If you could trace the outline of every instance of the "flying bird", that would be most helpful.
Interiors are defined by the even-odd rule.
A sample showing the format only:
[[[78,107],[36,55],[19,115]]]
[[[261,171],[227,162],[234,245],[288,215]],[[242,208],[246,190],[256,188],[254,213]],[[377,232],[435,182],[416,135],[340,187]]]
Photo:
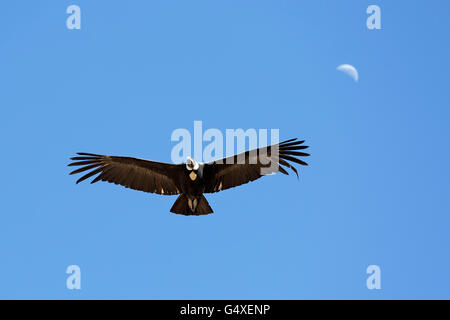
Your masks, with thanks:
[[[214,213],[203,194],[208,193],[214,193],[238,186],[260,178],[265,175],[279,172],[289,175],[285,168],[291,169],[298,176],[298,171],[291,162],[306,166],[308,164],[297,157],[306,157],[310,154],[300,151],[309,147],[301,144],[305,141],[300,141],[295,138],[271,146],[255,149],[225,158],[206,163],[202,163],[188,157],[186,163],[180,164],[172,164],[129,157],[102,155],[87,153],[77,153],[78,156],[71,158],[72,162],[68,166],[81,166],[69,174],[76,174],[87,171],[76,183],[97,175],[91,182],[105,181],[136,190],[163,195],[179,195],[175,202],[170,210],[173,213],[187,215],[202,215]]]

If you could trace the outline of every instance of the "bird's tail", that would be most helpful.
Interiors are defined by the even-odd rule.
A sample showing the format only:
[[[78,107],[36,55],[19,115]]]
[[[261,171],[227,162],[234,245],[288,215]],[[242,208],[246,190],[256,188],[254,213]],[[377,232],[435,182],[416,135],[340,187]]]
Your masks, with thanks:
[[[177,199],[173,205],[170,211],[173,213],[187,215],[204,215],[208,214],[213,213],[213,211],[210,206],[206,199],[203,195],[197,196],[189,196],[182,193]]]

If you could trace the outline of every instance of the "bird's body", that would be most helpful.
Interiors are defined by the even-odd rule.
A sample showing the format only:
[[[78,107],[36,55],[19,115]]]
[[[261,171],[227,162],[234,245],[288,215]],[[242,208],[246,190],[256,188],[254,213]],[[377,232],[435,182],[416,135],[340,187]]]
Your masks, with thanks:
[[[181,188],[181,194],[171,208],[171,212],[183,214],[187,215],[192,214],[207,214],[213,212],[203,194],[205,191],[205,178],[203,175],[205,164],[196,162],[194,159],[188,158],[188,163],[192,162],[193,166],[190,170],[188,165],[184,169],[184,174],[178,175],[178,183]]]
[[[297,150],[309,148],[301,145],[304,141],[294,141],[297,139],[291,139],[276,145],[249,151],[223,159],[207,163],[200,163],[190,158],[183,164],[171,164],[128,157],[108,156],[86,153],[78,153],[79,156],[70,158],[75,161],[68,166],[82,166],[70,174],[91,170],[77,181],[78,183],[97,174],[99,175],[90,182],[106,181],[137,190],[164,195],[179,195],[170,211],[174,213],[188,215],[201,215],[208,214],[213,212],[203,194],[217,192],[253,181],[265,175],[279,171],[284,174],[288,174],[282,166],[292,169],[298,175],[297,169],[287,161],[303,165],[308,165],[295,156],[309,156],[309,154]]]

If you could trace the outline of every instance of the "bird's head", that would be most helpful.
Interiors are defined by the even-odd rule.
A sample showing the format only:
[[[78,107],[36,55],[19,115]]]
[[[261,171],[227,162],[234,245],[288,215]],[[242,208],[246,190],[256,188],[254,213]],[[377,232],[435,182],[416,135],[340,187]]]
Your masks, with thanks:
[[[193,159],[189,157],[187,157],[186,166],[187,170],[192,171],[192,170],[197,171],[199,168],[199,163]]]

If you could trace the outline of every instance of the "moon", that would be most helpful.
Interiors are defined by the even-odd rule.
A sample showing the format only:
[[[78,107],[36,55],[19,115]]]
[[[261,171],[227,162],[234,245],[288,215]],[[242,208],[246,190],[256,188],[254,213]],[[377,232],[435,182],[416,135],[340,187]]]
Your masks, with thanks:
[[[345,73],[351,77],[355,82],[358,82],[359,78],[357,69],[353,66],[348,64],[342,64],[337,67],[337,70],[341,71]]]

